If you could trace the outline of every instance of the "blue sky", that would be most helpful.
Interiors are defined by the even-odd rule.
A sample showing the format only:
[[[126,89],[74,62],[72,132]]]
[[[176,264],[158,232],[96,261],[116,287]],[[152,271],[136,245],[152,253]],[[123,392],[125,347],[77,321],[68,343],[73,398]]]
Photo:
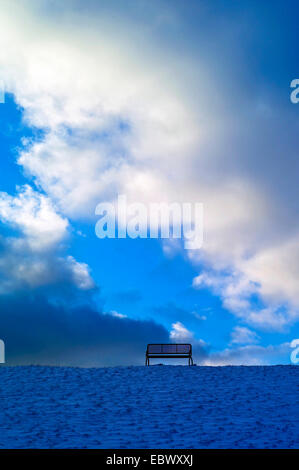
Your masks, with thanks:
[[[28,2],[4,1],[0,25],[4,40],[0,58],[0,77],[5,83],[5,103],[0,105],[0,146],[1,150],[0,197],[0,336],[6,343],[8,363],[92,365],[141,364],[147,342],[187,341],[193,343],[196,362],[209,365],[290,363],[290,342],[299,336],[298,109],[290,100],[290,82],[298,76],[298,59],[296,51],[298,6],[292,1],[257,2],[159,1],[104,1]],[[204,243],[200,250],[185,250],[183,244],[154,239],[98,239],[95,234],[97,203],[114,201],[118,194],[125,194],[130,202],[187,202],[204,204]]]

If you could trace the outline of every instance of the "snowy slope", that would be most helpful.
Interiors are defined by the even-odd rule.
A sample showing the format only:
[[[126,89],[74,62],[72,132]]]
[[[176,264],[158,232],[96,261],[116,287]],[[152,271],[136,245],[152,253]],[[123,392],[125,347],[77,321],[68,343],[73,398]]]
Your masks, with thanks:
[[[91,448],[282,448],[299,447],[299,408],[298,404],[299,366],[224,367],[150,366],[146,367],[106,368],[90,369],[42,367],[0,367],[0,448],[7,448]]]

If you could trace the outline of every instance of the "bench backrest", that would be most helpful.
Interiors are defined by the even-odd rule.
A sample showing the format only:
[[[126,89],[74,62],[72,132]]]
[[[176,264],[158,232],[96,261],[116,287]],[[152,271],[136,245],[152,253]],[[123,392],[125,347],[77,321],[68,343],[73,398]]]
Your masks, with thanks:
[[[148,344],[147,347],[147,354],[187,354],[191,354],[192,350],[192,348],[191,344]]]

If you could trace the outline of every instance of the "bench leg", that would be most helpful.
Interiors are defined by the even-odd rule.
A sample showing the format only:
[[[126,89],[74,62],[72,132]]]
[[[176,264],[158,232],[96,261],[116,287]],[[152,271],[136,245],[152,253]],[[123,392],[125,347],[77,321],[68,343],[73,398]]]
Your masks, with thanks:
[[[150,365],[149,360],[149,359],[146,355],[146,358],[145,365],[148,366]]]

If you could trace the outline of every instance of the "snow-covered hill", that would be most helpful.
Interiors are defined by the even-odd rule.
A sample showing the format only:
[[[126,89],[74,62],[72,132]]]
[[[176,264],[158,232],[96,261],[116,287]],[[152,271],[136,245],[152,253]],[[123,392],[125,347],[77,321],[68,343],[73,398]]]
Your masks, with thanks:
[[[152,366],[148,367],[97,368],[91,369],[48,367],[0,367],[0,448],[196,448],[293,448],[299,445],[299,409],[298,404],[299,366],[229,367]]]

